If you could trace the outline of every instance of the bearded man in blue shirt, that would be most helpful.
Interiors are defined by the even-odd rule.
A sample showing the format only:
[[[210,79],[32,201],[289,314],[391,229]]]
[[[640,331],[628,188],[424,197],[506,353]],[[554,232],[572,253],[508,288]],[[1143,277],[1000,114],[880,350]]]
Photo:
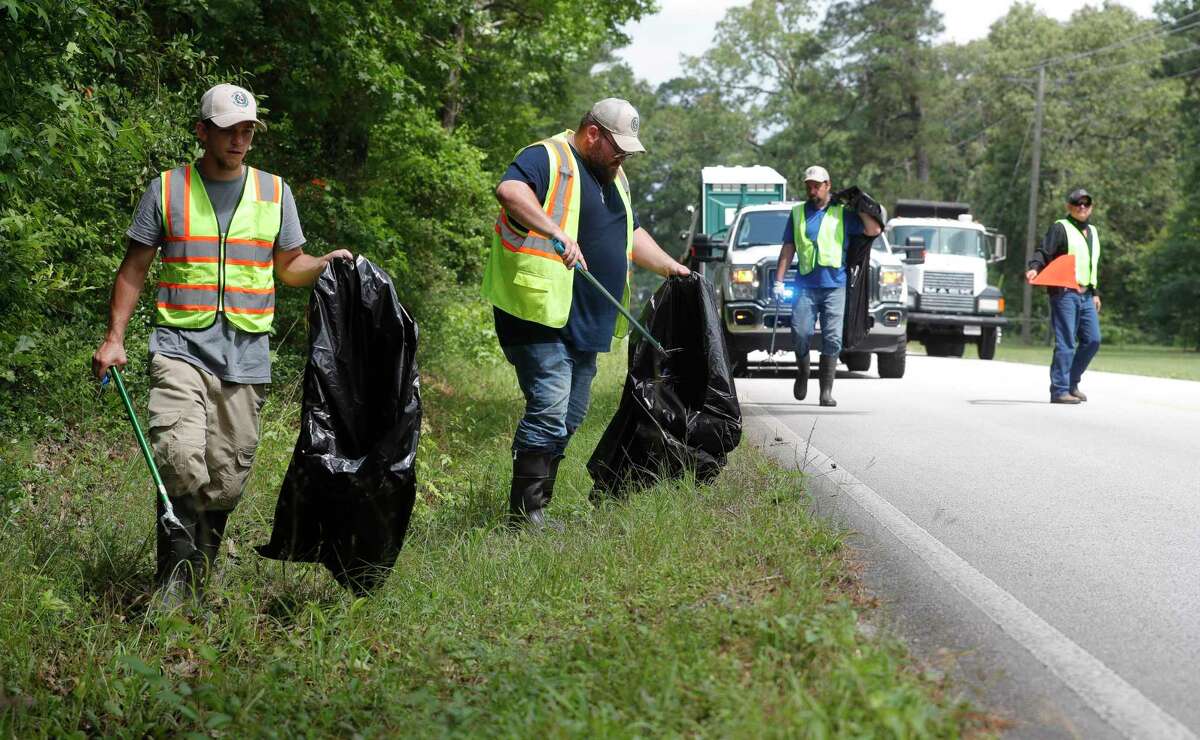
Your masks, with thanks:
[[[843,321],[846,309],[847,251],[851,237],[862,235],[873,238],[881,232],[881,224],[863,210],[856,212],[839,203],[831,203],[831,183],[827,170],[820,166],[810,166],[804,175],[807,200],[795,206],[785,227],[774,289],[776,301],[786,295],[785,276],[795,254],[798,260],[795,303],[792,318],[793,343],[797,361],[797,374],[793,389],[795,400],[806,399],[810,370],[809,349],[815,321],[819,316],[822,342],[819,367],[820,405],[831,407],[838,405],[831,394],[843,340]]]

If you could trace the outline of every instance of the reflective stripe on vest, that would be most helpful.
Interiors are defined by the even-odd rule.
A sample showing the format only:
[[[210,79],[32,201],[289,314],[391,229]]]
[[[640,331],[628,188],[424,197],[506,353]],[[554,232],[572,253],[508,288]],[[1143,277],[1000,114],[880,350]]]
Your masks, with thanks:
[[[1061,219],[1057,222],[1062,224],[1067,237],[1068,254],[1075,256],[1076,276],[1076,282],[1082,287],[1090,286],[1094,288],[1098,286],[1098,265],[1100,253],[1100,243],[1098,231],[1094,225],[1089,225],[1091,236],[1091,245],[1088,244],[1088,240],[1078,228],[1067,219]]]
[[[163,214],[165,236],[161,254],[162,262],[156,312],[156,324],[185,329],[202,329],[214,324],[218,310],[224,312],[228,321],[239,330],[254,333],[269,332],[273,321],[274,305],[273,248],[281,226],[283,181],[277,176],[250,167],[226,234],[221,234],[215,214],[198,172],[189,164],[161,174]]]
[[[816,245],[807,237],[805,207],[805,203],[800,203],[792,208],[793,234],[798,262],[798,272],[802,275],[810,274],[817,266],[833,268],[841,268],[844,248],[844,204],[832,204],[827,207],[821,221]]]
[[[483,298],[510,315],[555,328],[565,326],[569,316],[573,292],[573,276],[555,252],[548,236],[533,230],[526,232],[501,208],[494,226],[494,234],[481,285]],[[576,161],[569,145],[575,132],[569,130],[537,143],[547,150],[551,177],[542,209],[570,238],[577,240],[582,187]],[[628,261],[632,254],[632,211],[628,190],[628,182],[622,169],[618,174],[618,187],[626,212],[626,255]],[[624,300],[629,303],[628,276]]]

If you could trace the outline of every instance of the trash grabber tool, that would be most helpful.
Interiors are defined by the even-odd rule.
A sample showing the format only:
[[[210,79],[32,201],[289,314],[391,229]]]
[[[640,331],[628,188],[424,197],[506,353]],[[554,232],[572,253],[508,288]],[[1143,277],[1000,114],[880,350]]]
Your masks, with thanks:
[[[778,296],[773,296],[775,307],[775,312],[771,337],[769,354],[772,362],[773,374],[778,375],[778,363],[775,354],[775,348],[780,312]]]
[[[191,540],[191,535],[175,514],[159,472],[152,456],[151,451],[143,433],[121,375],[117,367],[113,366],[109,368],[109,374],[115,383],[140,447],[157,489],[158,494],[164,508],[164,513],[160,520],[165,529],[169,525],[182,530]]]
[[[576,264],[575,268],[598,290],[606,297],[642,336],[661,354],[665,357],[669,356],[667,351],[631,313],[601,285],[597,278],[585,269],[581,268]],[[559,239],[551,236],[551,241],[556,252],[560,256],[564,254],[566,248]]]

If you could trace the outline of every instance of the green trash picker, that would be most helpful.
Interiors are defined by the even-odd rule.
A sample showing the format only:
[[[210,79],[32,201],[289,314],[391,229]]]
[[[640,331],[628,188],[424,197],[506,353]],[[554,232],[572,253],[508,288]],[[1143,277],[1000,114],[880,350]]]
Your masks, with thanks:
[[[176,515],[145,437],[139,423],[131,401],[123,381],[122,376],[117,367],[111,366],[107,372],[115,383],[143,455],[151,474],[164,509],[164,513],[160,518],[160,522],[164,528],[174,527],[184,532],[191,541],[191,535]]]
[[[669,357],[669,353],[631,313],[607,290],[603,286],[596,277],[576,263],[575,269],[599,291],[626,319],[633,328],[637,330],[648,343],[664,357]],[[559,239],[552,237],[551,242],[557,254],[561,256],[565,251],[565,246]]]

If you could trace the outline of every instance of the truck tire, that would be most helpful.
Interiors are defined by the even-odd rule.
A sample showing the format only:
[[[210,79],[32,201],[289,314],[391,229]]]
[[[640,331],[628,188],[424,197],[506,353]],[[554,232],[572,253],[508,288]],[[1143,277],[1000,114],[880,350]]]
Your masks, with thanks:
[[[986,360],[992,360],[995,355],[997,344],[998,333],[996,328],[983,328],[977,346],[979,359]]]
[[[849,370],[855,372],[865,372],[869,371],[871,363],[871,357],[870,353],[856,352],[846,352],[841,355],[841,359],[846,365]]]
[[[896,351],[889,353],[877,353],[877,369],[880,378],[901,378],[904,376],[906,364],[906,343],[902,342]]]
[[[937,357],[962,357],[965,349],[965,345],[963,341],[941,340],[930,339],[923,341],[927,355]]]

